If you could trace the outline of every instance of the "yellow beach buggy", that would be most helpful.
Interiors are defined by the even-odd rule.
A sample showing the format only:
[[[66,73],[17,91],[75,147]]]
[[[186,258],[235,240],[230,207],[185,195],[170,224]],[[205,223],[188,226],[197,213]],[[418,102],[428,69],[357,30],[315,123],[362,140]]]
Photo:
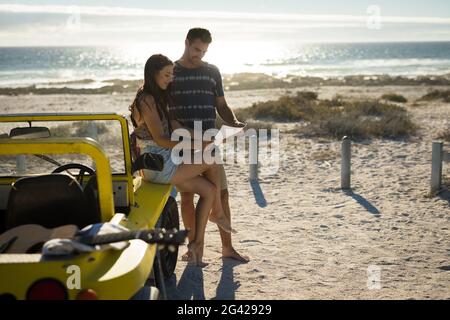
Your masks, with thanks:
[[[173,274],[177,261],[178,246],[187,234],[180,234],[177,205],[171,194],[171,186],[154,184],[144,181],[137,172],[144,168],[157,169],[161,164],[156,157],[132,158],[127,118],[116,114],[103,113],[60,113],[56,114],[13,114],[0,116],[0,300],[11,299],[157,299],[164,295],[164,279]],[[96,245],[127,239],[125,247],[117,249],[96,250],[56,255],[43,255],[43,243],[52,238],[74,238],[83,227],[101,224],[119,226],[125,231],[115,235],[116,241],[107,234],[89,244]]]

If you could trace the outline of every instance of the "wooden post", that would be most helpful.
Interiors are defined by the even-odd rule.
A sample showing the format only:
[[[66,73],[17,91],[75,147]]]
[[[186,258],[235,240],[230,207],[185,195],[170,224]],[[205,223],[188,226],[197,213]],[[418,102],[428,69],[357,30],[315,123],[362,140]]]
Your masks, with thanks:
[[[344,136],[342,140],[341,151],[341,188],[344,189],[350,189],[351,187],[351,140],[346,136]]]
[[[97,125],[95,121],[89,121],[87,130],[88,132],[88,136],[97,142],[98,142],[98,130]],[[95,161],[93,160],[92,159],[91,166],[94,169],[96,169]]]
[[[431,181],[431,186],[430,184],[431,189],[430,191],[433,196],[435,194],[440,190],[441,186],[442,169],[443,151],[443,142],[435,141],[433,141],[432,146],[432,158]]]
[[[257,181],[258,179],[258,139],[257,135],[251,135],[249,139],[249,177],[250,181]]]
[[[19,175],[25,175],[25,174],[27,170],[26,160],[26,156],[24,155],[18,155],[16,158],[16,173]]]

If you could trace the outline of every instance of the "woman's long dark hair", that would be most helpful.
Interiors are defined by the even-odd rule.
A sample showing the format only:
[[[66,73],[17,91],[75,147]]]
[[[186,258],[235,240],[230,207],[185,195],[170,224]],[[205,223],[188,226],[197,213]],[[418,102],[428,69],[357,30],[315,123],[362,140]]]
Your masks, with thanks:
[[[145,64],[144,75],[144,82],[137,92],[134,100],[129,109],[133,114],[134,107],[141,114],[140,98],[144,93],[149,94],[154,98],[158,113],[162,122],[164,117],[168,122],[169,130],[172,132],[168,107],[174,104],[170,92],[170,85],[164,90],[159,87],[155,80],[156,74],[166,66],[173,65],[173,62],[165,56],[160,54],[155,54],[150,57]],[[135,128],[137,125],[131,114],[131,120]]]

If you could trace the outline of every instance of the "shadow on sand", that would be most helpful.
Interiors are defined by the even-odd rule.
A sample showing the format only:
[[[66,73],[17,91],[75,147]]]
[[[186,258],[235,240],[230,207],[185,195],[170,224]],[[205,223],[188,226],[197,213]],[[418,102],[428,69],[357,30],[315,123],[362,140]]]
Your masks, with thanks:
[[[450,207],[450,190],[449,190],[445,188],[438,194],[438,196],[439,198],[448,202],[448,203]]]
[[[220,280],[216,290],[216,296],[211,299],[218,300],[235,300],[235,291],[240,287],[240,283],[234,280],[234,273],[233,268],[238,265],[243,263],[233,259],[227,258],[222,258],[222,272]]]
[[[167,297],[170,300],[205,300],[204,285],[204,277],[202,268],[190,265],[187,265],[182,274],[178,282],[175,275],[166,280],[165,285],[166,285]],[[213,300],[217,299],[222,300],[235,300],[235,291],[240,287],[240,283],[235,281],[233,268],[243,262],[228,258],[222,258],[222,274],[216,290],[216,296],[212,298]]]
[[[265,198],[259,183],[259,181],[255,180],[254,181],[250,181],[251,188],[252,188],[255,199],[257,204],[261,207],[265,207],[267,206],[267,202]]]
[[[203,271],[202,268],[188,264],[184,270],[177,284],[176,274],[174,275],[168,279],[167,279],[165,283],[167,292],[167,298],[170,300],[205,300]]]
[[[345,190],[343,191],[346,195],[351,197],[355,200],[370,213],[376,216],[380,215],[381,214],[380,211],[367,200],[363,197],[360,195],[353,192],[353,190],[349,189],[350,190]]]

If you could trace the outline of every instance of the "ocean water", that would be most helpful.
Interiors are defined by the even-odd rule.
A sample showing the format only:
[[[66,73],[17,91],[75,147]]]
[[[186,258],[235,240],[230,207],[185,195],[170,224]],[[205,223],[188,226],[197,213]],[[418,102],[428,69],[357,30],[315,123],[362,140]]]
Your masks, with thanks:
[[[219,43],[211,46],[204,59],[218,66],[224,75],[242,72],[258,72],[280,77],[288,75],[328,77],[340,77],[350,75],[399,75],[413,77],[421,75],[440,75],[450,73],[450,42],[419,42],[411,43],[292,44],[266,43]],[[40,87],[53,87],[96,88],[120,80],[129,80],[142,79],[145,61],[152,53],[164,53],[174,60],[181,56],[184,47],[174,43],[166,43],[159,46],[155,45],[151,47],[139,46],[122,48],[116,47],[38,47],[0,48],[0,87],[22,87],[33,85]]]

